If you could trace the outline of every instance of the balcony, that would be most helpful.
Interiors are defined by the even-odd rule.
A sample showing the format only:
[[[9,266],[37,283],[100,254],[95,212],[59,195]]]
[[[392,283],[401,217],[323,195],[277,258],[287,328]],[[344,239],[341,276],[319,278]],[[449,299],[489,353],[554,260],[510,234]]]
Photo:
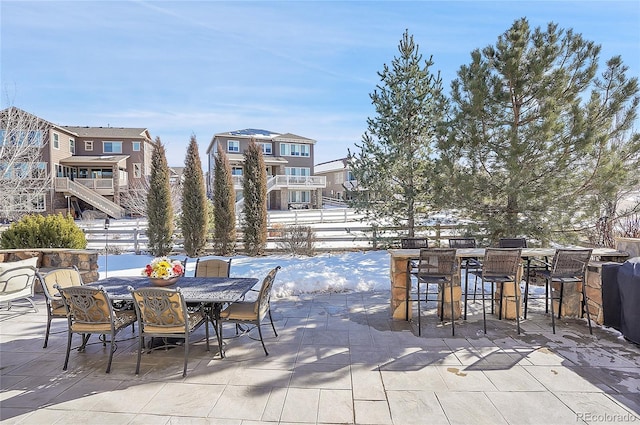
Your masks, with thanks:
[[[301,190],[306,189],[312,190],[311,189],[326,188],[326,176],[303,176],[281,175],[276,176],[268,176],[268,179],[274,179],[273,189],[277,189],[284,188]],[[242,190],[243,180],[243,176],[234,175],[232,177],[235,190]]]

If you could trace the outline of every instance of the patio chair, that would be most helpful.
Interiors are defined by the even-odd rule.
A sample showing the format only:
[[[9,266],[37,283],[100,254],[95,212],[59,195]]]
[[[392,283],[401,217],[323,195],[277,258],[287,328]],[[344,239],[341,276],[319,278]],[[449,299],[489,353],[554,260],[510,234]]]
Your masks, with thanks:
[[[47,322],[45,338],[43,348],[47,348],[48,341],[50,333],[51,323],[53,319],[67,319],[67,312],[59,292],[55,287],[57,285],[64,288],[83,285],[82,277],[76,266],[68,268],[57,269],[49,272],[40,278],[46,302],[47,314]]]
[[[586,310],[590,334],[593,334],[588,305],[588,299],[586,293],[586,277],[587,267],[592,254],[592,249],[556,249],[551,265],[550,270],[542,271],[539,273],[545,278],[547,291],[545,297],[550,299],[552,324],[553,333],[555,334],[554,300],[558,300],[558,319],[561,318],[562,310],[562,305],[565,283],[581,283],[582,293],[582,306],[581,317]],[[527,302],[529,298],[528,295],[525,299],[525,315],[527,308]],[[557,291],[559,293],[556,297],[556,289],[554,283],[559,287]],[[525,292],[528,293],[528,286],[525,286]]]
[[[486,335],[486,320],[485,293],[484,283],[491,283],[490,297],[493,306],[494,290],[496,284],[500,285],[499,318],[502,319],[503,303],[503,299],[506,297],[504,287],[505,283],[509,283],[513,284],[516,312],[516,317],[518,334],[520,334],[520,313],[518,292],[519,286],[519,282],[517,278],[518,272],[521,262],[521,248],[486,248],[482,263],[481,269],[471,271],[471,273],[481,278],[482,284],[483,329]]]
[[[12,308],[12,302],[20,300],[26,300],[37,314],[38,310],[33,300],[34,292],[34,285],[37,272],[36,266],[38,259],[36,256],[31,259],[21,260],[13,262],[4,263],[0,263],[0,302],[6,302],[8,310]]]
[[[452,336],[455,335],[454,307],[453,302],[454,297],[453,286],[454,275],[456,272],[456,250],[444,248],[421,248],[420,255],[416,274],[417,282],[418,324],[418,335],[421,336],[421,301],[425,302],[434,301],[438,302],[438,310],[441,321],[444,321],[444,304],[447,299],[445,295],[446,286],[448,284],[450,291],[449,301],[451,306],[451,316]],[[438,298],[430,299],[429,285],[437,285],[436,296],[440,295]],[[425,295],[421,300],[421,285],[426,286]],[[407,304],[409,304],[410,297],[407,293]]]
[[[428,238],[424,237],[405,237],[401,239],[401,249],[413,249],[428,248]]]
[[[460,262],[460,268],[465,271],[465,289],[464,312],[463,316],[465,321],[467,318],[467,306],[469,295],[469,275],[471,270],[476,270],[480,269],[482,265],[478,258],[474,257],[469,257],[467,258],[463,258]],[[450,248],[456,249],[475,248],[477,246],[475,238],[465,238],[461,237],[459,238],[449,238],[448,242]],[[474,283],[473,300],[475,303],[476,300],[478,277],[474,274]]]
[[[540,271],[548,269],[547,262],[548,260],[546,256],[542,261],[538,259],[527,256],[521,258],[524,262],[525,273],[524,278],[526,287],[528,287],[531,279],[532,273],[536,273]],[[524,238],[501,238],[499,241],[499,248],[527,248],[527,240]],[[526,319],[527,312],[525,308],[524,314]],[[546,312],[548,312],[548,302],[546,305]],[[525,291],[525,303],[527,294]]]
[[[136,289],[128,287],[133,297],[139,325],[138,344],[138,354],[135,374],[139,374],[142,352],[145,345],[145,337],[156,338],[162,338],[165,344],[158,346],[152,346],[149,351],[170,346],[178,346],[169,339],[184,339],[184,364],[182,377],[186,377],[187,372],[188,358],[191,335],[204,324],[206,337],[206,350],[209,351],[209,334],[208,319],[202,310],[190,312],[187,307],[184,297],[180,288],[172,289],[151,287]]]
[[[195,277],[230,277],[231,258],[226,260],[218,259],[201,259],[199,258],[196,260]]]
[[[82,341],[79,351],[84,351],[91,334],[98,334],[102,335],[103,346],[106,346],[106,335],[110,336],[110,345],[109,356],[106,373],[110,373],[113,355],[116,350],[116,336],[122,329],[135,322],[136,318],[135,312],[129,310],[115,311],[107,293],[102,287],[91,286],[87,285],[62,287],[56,284],[55,288],[60,294],[67,313],[68,325],[68,335],[66,355],[63,370],[67,370],[71,347],[73,334],[77,333],[82,334]]]
[[[264,342],[261,327],[267,314],[276,338],[278,335],[273,322],[270,306],[270,299],[272,287],[277,273],[281,267],[276,265],[267,275],[264,279],[258,292],[258,298],[254,301],[240,301],[232,303],[226,308],[220,312],[220,320],[221,320],[219,332],[222,332],[222,322],[230,322],[238,325],[245,324],[254,325],[258,331],[260,340],[264,349],[265,355],[269,355]],[[253,328],[249,328],[243,333],[247,333]],[[235,331],[238,332],[238,326]]]

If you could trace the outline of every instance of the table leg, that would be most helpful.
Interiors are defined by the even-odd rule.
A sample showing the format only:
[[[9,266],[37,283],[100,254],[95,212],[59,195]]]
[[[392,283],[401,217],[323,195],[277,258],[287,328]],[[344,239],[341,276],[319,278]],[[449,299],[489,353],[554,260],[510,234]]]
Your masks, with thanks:
[[[220,312],[222,307],[221,303],[214,303],[211,307],[209,313],[209,318],[214,326],[218,342],[221,359],[225,357],[223,346],[222,329],[222,324],[220,318]]]

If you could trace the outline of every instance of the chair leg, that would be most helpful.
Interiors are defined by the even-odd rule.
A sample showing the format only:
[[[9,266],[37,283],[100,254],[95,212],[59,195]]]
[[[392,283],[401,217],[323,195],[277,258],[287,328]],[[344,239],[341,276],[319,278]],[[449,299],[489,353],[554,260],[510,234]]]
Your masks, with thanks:
[[[495,288],[495,284],[494,282],[490,282],[491,286],[490,298],[491,304],[491,314],[495,314],[494,312],[495,298],[494,300]],[[483,292],[484,290],[484,280],[483,282]]]
[[[589,308],[588,301],[588,299],[586,295],[586,288],[585,290],[586,285],[583,278],[582,284],[582,288],[583,308],[583,314],[585,310],[586,311],[587,315],[589,330],[591,335],[593,334]]]
[[[113,355],[116,348],[115,345],[115,334],[111,335],[110,348],[109,358],[108,361],[107,368],[105,373],[110,373],[111,366],[112,364]]]
[[[498,315],[499,320],[502,320],[502,310],[503,306],[504,290],[504,282],[500,282],[500,294],[499,307],[499,311]]]
[[[488,333],[487,332],[486,321],[486,312],[485,299],[485,295],[484,286],[482,286],[482,293],[481,291],[482,296],[482,300],[483,318],[483,326],[484,334]]]
[[[268,313],[272,328],[276,337],[278,336],[278,335],[275,328],[273,321],[271,311],[269,307]]]
[[[420,293],[421,295],[420,288],[420,281],[418,280],[417,288],[418,292],[418,335],[421,336],[421,306]],[[428,299],[428,284],[427,286],[427,290],[426,294],[425,299]]]
[[[551,281],[547,280],[550,290],[550,308],[551,312],[552,328],[553,334],[555,334],[555,315],[554,311],[553,302],[555,298],[553,295],[553,286]]]
[[[529,292],[529,280],[528,278],[525,282],[525,290],[523,295],[524,299],[524,318],[526,321],[527,317],[528,308]]]
[[[68,362],[69,359],[73,333],[70,330],[68,333],[68,338],[66,354],[63,369],[65,371],[67,370]]]
[[[405,320],[409,322],[409,310],[410,300],[411,278],[411,262],[409,261],[407,262],[406,275],[406,280],[405,287],[406,285],[405,300]]]
[[[468,290],[469,281],[468,276],[469,271],[466,267],[465,270],[465,290],[464,309],[464,314],[463,316],[464,320],[467,320],[467,310]],[[475,290],[476,289],[474,285],[474,292]]]
[[[449,283],[450,290],[450,294],[451,318],[452,332],[452,336],[455,336],[455,326],[454,307],[454,303],[453,278]],[[443,305],[444,303],[444,290],[443,292]]]
[[[259,320],[257,326],[260,339],[261,342],[266,356],[270,355],[269,354],[266,348],[263,337],[261,329],[261,324]]]
[[[563,298],[563,293],[564,281],[561,280],[560,283],[560,293],[559,298],[558,315],[558,319],[562,318],[561,317],[562,306]]]
[[[49,315],[48,317],[46,329],[45,338],[44,342],[43,349],[48,347],[47,346],[50,332],[51,323],[52,319]]]
[[[141,357],[144,345],[144,337],[141,335],[139,335],[138,354],[135,374],[138,375],[139,373],[140,365],[141,361]]]
[[[184,358],[183,377],[186,377],[187,371],[188,358],[189,350],[189,333],[186,333],[185,337]]]
[[[518,296],[517,291],[519,288],[519,282],[514,282],[514,293],[516,304],[515,308],[516,312],[517,330],[519,336],[521,334],[520,321],[520,300]],[[525,309],[525,313],[526,315],[526,311]]]

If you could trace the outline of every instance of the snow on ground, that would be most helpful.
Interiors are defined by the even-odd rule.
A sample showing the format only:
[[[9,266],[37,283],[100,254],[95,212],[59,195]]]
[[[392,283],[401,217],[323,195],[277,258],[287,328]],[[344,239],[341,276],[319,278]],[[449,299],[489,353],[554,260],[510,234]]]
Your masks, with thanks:
[[[231,261],[231,277],[255,277],[261,281],[271,269],[279,265],[282,267],[275,280],[272,294],[277,298],[306,293],[360,291],[386,291],[390,289],[390,278],[389,273],[390,261],[389,254],[385,251],[364,251],[360,252],[329,253],[308,257],[285,255],[273,255],[258,257],[235,256]],[[153,257],[149,255],[127,254],[100,256],[98,261],[100,278],[108,276],[140,276],[144,267]],[[188,258],[186,276],[194,276],[196,260]],[[172,258],[183,260],[184,256]],[[213,256],[205,258],[222,258]]]

